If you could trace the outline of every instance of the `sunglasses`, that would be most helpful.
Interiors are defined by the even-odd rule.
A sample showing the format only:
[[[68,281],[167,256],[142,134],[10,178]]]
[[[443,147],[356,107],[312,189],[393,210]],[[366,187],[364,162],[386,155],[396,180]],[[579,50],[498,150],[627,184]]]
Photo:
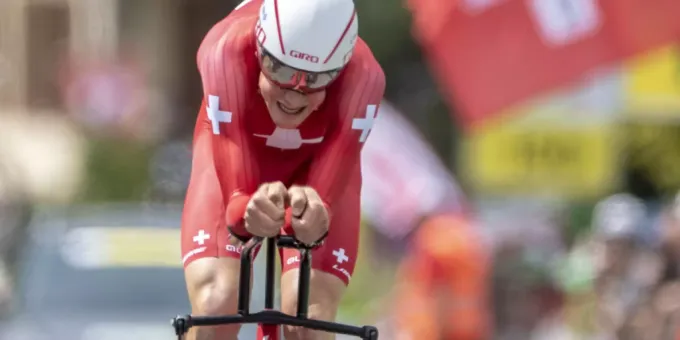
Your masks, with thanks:
[[[274,57],[258,43],[258,57],[261,70],[264,75],[269,81],[282,88],[289,89],[294,89],[305,93],[309,93],[321,91],[325,89],[337,78],[340,73],[341,69],[332,70],[323,72],[310,72],[297,69],[286,65]]]

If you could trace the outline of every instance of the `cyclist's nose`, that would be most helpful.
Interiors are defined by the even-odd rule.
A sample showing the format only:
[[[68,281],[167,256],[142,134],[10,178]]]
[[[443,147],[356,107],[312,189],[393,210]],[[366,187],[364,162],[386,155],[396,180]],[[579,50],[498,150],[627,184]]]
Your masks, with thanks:
[[[307,99],[306,95],[298,90],[298,86],[296,88],[285,91],[283,98],[283,100],[287,106],[294,107],[299,107],[307,105]]]
[[[307,77],[304,74],[300,74],[300,76],[299,80],[297,84],[294,88],[296,90],[299,92],[300,92],[307,87],[307,80],[306,82]]]

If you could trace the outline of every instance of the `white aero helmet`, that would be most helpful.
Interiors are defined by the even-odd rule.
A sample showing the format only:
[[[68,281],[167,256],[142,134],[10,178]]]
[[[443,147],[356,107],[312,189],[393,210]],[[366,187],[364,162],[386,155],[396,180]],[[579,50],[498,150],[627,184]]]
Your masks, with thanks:
[[[262,48],[274,58],[287,66],[304,71],[317,73],[338,70],[345,66],[350,59],[355,45],[358,33],[358,21],[353,0],[264,0],[260,12],[260,16],[256,33],[258,41]]]

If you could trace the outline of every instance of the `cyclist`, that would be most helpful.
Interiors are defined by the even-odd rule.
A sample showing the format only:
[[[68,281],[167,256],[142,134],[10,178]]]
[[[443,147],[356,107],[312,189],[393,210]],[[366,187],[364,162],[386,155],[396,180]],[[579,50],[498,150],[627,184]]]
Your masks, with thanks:
[[[309,318],[334,321],[339,303],[353,272],[357,253],[361,186],[360,151],[370,131],[385,89],[384,74],[369,48],[358,36],[358,20],[352,0],[246,0],[208,32],[198,51],[197,61],[203,84],[204,97],[195,128],[192,171],[182,222],[182,252],[189,296],[194,314],[201,315],[236,313],[240,244],[251,235],[266,237],[276,235],[284,224],[284,215],[292,215],[291,226],[300,242],[312,244],[327,234],[322,245],[313,252]],[[297,301],[298,251],[284,249],[282,253],[283,271],[281,281],[282,311],[294,315]],[[238,327],[193,328],[188,339],[237,339]],[[332,339],[334,335],[284,326],[285,339]]]

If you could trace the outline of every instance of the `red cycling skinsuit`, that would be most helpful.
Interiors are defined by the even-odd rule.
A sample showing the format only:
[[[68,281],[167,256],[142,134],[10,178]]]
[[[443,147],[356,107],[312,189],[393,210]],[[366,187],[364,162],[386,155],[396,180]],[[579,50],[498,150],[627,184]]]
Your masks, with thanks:
[[[203,83],[204,99],[198,115],[194,136],[192,173],[182,220],[182,254],[185,267],[195,260],[207,257],[239,257],[240,250],[229,243],[226,224],[241,220],[250,195],[264,182],[281,181],[288,186],[295,184],[311,186],[316,189],[330,210],[332,218],[329,233],[324,245],[313,252],[313,268],[335,275],[347,284],[353,272],[357,255],[360,219],[360,192],[361,188],[360,151],[369,133],[385,88],[384,73],[366,44],[358,38],[352,59],[333,84],[328,88],[324,104],[314,112],[296,129],[279,128],[272,121],[263,100],[258,92],[259,67],[256,52],[255,28],[261,1],[255,0],[234,11],[210,30],[199,49],[197,60]],[[283,250],[283,271],[299,266],[296,250]]]

